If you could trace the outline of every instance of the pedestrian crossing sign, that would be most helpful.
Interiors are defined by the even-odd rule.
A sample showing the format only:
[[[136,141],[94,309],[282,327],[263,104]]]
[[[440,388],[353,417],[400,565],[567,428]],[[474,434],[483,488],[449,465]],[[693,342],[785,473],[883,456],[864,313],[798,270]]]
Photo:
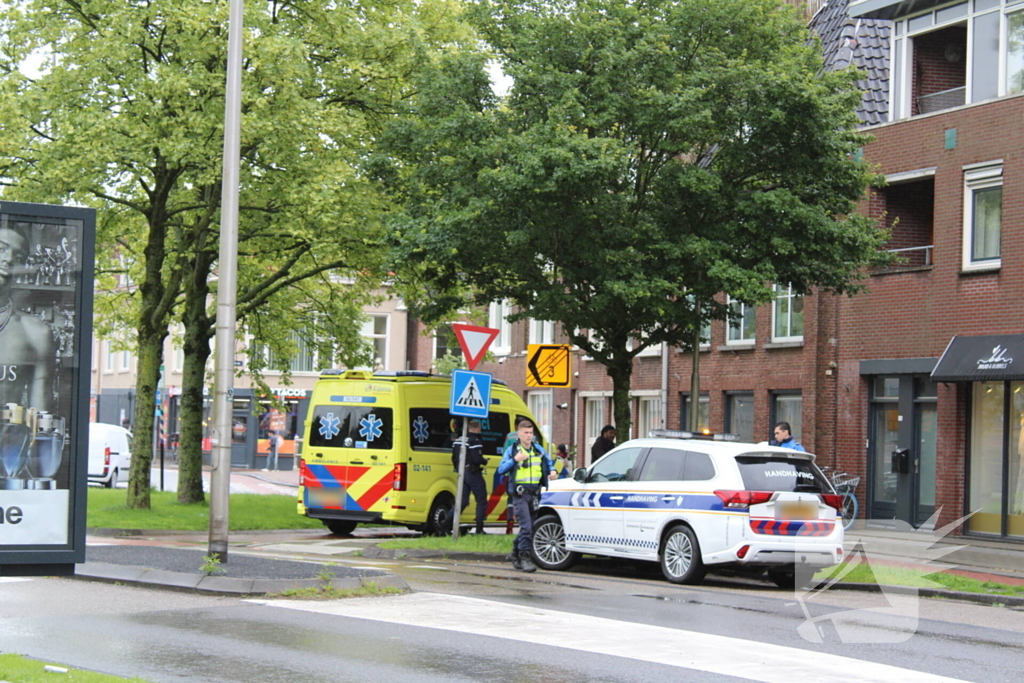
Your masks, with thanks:
[[[490,400],[492,375],[487,373],[463,370],[454,370],[452,374],[452,388],[450,404],[450,414],[457,416],[483,418],[488,418]]]

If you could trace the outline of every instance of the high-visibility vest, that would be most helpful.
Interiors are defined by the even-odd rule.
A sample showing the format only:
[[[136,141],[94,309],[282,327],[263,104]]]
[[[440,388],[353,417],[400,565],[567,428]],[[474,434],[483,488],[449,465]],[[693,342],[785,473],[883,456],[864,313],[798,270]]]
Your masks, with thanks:
[[[515,479],[516,485],[537,485],[541,482],[543,474],[543,457],[535,447],[531,446],[531,448],[528,452],[519,445],[519,452],[527,454],[528,458],[519,463]]]

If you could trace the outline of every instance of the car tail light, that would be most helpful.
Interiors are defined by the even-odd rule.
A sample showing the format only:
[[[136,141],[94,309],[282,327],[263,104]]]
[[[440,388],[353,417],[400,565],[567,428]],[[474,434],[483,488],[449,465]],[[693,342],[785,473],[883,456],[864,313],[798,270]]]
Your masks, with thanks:
[[[837,560],[842,561],[844,554],[843,548],[842,547],[838,547],[836,551]]]
[[[304,459],[299,459],[299,487],[305,487],[305,481],[307,470],[306,463]]]
[[[775,492],[768,491],[750,491],[716,490],[715,495],[719,497],[726,508],[735,509],[747,509],[751,505],[762,504],[770,501]]]
[[[825,504],[835,509],[841,516],[843,507],[842,496],[837,494],[819,494]]]
[[[393,481],[392,488],[396,491],[405,491],[407,487],[407,476],[406,478],[407,467],[405,463],[398,463],[394,465],[393,476]]]
[[[744,559],[750,548],[750,545],[743,545],[737,553],[737,559]]]
[[[108,446],[104,450],[104,465],[109,467],[111,460],[111,450]]]

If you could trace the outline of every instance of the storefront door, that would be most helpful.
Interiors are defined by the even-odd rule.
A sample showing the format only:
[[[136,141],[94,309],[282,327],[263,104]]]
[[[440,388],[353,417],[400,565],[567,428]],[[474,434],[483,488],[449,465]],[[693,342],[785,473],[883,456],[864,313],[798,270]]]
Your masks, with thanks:
[[[869,499],[869,519],[899,519],[916,527],[926,522],[935,509],[936,439],[937,422],[935,385],[925,378],[907,375],[872,378],[869,480],[866,493]]]
[[[251,467],[250,458],[255,452],[256,438],[255,429],[252,428],[256,418],[252,415],[251,398],[235,398],[232,419],[232,448],[231,461],[232,467]]]

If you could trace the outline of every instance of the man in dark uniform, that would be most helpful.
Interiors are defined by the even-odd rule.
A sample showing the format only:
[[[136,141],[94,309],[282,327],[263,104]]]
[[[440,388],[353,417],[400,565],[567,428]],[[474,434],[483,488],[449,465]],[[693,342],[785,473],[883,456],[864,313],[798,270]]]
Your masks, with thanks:
[[[487,495],[485,481],[481,469],[488,464],[483,454],[483,443],[480,435],[481,429],[480,421],[470,420],[468,426],[468,435],[466,449],[466,463],[461,504],[463,512],[469,504],[470,491],[476,499],[476,511],[475,522],[476,534],[483,534],[487,507]],[[454,441],[452,459],[457,471],[463,441],[461,437]]]
[[[532,422],[527,419],[522,419],[516,424],[518,439],[507,448],[498,469],[498,474],[509,474],[509,491],[515,517],[520,529],[515,541],[511,560],[514,568],[526,572],[535,572],[536,568],[531,556],[533,518],[535,503],[539,501],[541,489],[547,486],[548,480],[557,476],[550,457],[539,444],[533,443],[534,429]]]
[[[600,436],[596,439],[591,449],[591,465],[606,453],[615,447],[616,428],[611,425],[607,425],[602,428]]]

